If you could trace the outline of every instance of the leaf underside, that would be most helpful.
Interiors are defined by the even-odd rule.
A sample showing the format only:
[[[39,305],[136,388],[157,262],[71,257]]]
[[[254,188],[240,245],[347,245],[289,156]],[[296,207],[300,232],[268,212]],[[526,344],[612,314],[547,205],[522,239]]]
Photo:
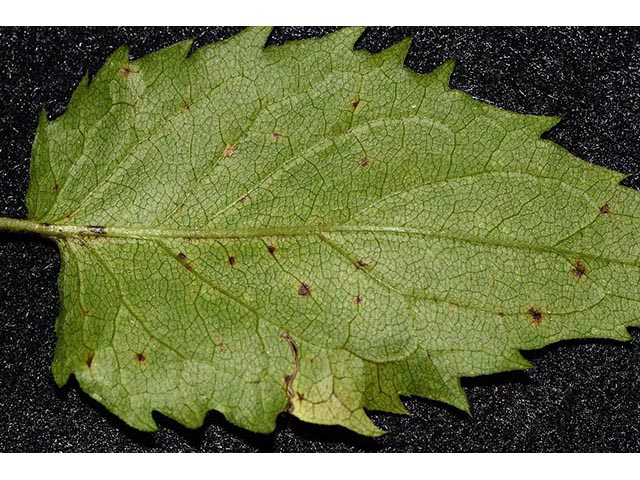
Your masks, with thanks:
[[[270,29],[251,28],[230,39],[190,51],[191,43],[185,41],[131,62],[126,47],[116,51],[91,81],[84,77],[65,114],[50,123],[43,114],[34,144],[27,204],[30,220],[60,226],[94,227],[56,238],[62,254],[61,299],[53,373],[59,386],[73,373],[83,389],[130,425],[141,430],[157,429],[151,411],[158,411],[190,427],[200,427],[208,410],[219,410],[230,422],[257,432],[273,431],[277,415],[285,410],[307,422],[341,425],[367,436],[380,434],[363,409],[405,412],[399,394],[427,397],[469,410],[459,378],[530,367],[518,350],[533,349],[564,339],[591,337],[627,340],[626,325],[638,325],[640,266],[639,194],[618,185],[623,175],[587,164],[539,135],[557,123],[558,118],[516,114],[482,103],[448,87],[452,61],[423,76],[402,66],[409,40],[375,55],[352,49],[362,29],[344,29],[329,36],[264,48]]]

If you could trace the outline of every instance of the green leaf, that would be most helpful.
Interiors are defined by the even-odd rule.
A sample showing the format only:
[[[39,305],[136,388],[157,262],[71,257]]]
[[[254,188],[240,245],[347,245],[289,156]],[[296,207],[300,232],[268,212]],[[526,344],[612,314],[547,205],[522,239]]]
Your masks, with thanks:
[[[228,40],[194,50],[186,41],[131,62],[126,47],[116,51],[91,81],[85,76],[64,114],[50,123],[43,112],[33,149],[27,220],[0,219],[0,229],[33,231],[57,240],[63,259],[59,283],[63,308],[57,323],[58,342],[52,371],[59,386],[74,374],[82,388],[134,428],[155,430],[154,409],[192,428],[201,425],[207,410],[219,410],[233,423],[260,433],[274,430],[277,415],[285,410],[307,422],[341,425],[368,436],[380,434],[363,409],[405,412],[398,395],[420,395],[469,410],[459,378],[531,367],[519,352],[569,338],[628,339],[626,325],[638,325],[640,265],[639,219],[640,195],[618,184],[623,175],[587,164],[540,136],[559,119],[515,114],[482,103],[448,87],[452,61],[425,76],[402,67],[409,40],[376,55],[352,49],[362,30],[345,29],[326,37],[264,48],[269,29],[249,29]]]

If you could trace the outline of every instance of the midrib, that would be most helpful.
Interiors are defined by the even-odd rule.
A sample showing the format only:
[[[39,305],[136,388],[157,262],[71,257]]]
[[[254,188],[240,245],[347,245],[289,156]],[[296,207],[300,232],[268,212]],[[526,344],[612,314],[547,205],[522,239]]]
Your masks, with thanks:
[[[334,233],[347,234],[409,235],[489,247],[510,249],[542,253],[564,255],[568,260],[593,259],[615,264],[639,266],[638,260],[629,260],[607,257],[592,253],[585,253],[561,247],[536,245],[510,240],[491,240],[470,236],[445,234],[429,230],[409,227],[376,225],[326,225],[320,224],[308,225],[223,229],[217,228],[195,229],[189,228],[173,229],[133,227],[63,225],[42,223],[29,220],[0,217],[0,231],[35,233],[46,237],[63,239],[76,238],[118,238],[130,240],[178,239],[191,240],[222,240],[276,237],[292,237],[321,236]]]

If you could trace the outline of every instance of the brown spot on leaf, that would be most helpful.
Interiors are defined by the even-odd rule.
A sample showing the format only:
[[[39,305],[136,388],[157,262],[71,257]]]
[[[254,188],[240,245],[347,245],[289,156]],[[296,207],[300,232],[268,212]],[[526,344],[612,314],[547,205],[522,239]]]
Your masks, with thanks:
[[[273,133],[272,131],[272,138],[276,141],[278,141],[283,135],[282,133],[274,131]]]
[[[505,315],[503,311],[498,311],[497,314],[499,317],[504,317],[504,315]]]
[[[233,267],[236,262],[236,257],[234,256],[229,256],[227,262],[229,266]]]
[[[611,205],[610,207],[609,203],[605,203],[604,205],[599,208],[601,214],[609,214],[611,210]]]
[[[86,366],[90,368],[92,364],[95,354],[95,352],[94,351],[90,351],[87,355],[85,362]]]
[[[225,353],[226,349],[226,344],[222,342],[220,342],[216,344],[216,345],[220,354],[221,354]]]
[[[244,204],[248,202],[250,200],[250,196],[249,193],[247,193],[243,195],[239,198],[240,203]]]
[[[365,168],[369,166],[370,162],[370,160],[366,157],[364,157],[364,158],[360,160],[359,165],[360,167]]]
[[[60,186],[59,182],[55,181],[53,186],[53,190],[55,193],[59,192]]]
[[[310,287],[309,285],[305,283],[301,283],[298,288],[298,295],[303,297],[307,297],[310,296]]]
[[[293,401],[294,395],[293,384],[299,370],[299,352],[298,347],[295,341],[288,332],[284,332],[279,336],[289,343],[293,358],[294,365],[291,373],[284,375],[285,387],[287,392],[288,400],[286,411],[290,413],[293,411]]]
[[[277,248],[275,245],[271,244],[267,246],[267,249],[270,255],[275,256],[275,252]]]
[[[297,398],[298,396],[299,401],[303,401],[305,398],[304,394],[301,392],[296,392]]]
[[[530,317],[531,321],[534,325],[539,325],[542,323],[543,319],[543,315],[541,309],[537,307],[533,306],[532,306],[527,309],[527,315]]]
[[[354,305],[358,306],[362,304],[364,300],[363,296],[360,294],[358,294],[355,298],[354,296],[353,303]]]
[[[142,353],[135,353],[135,357],[136,361],[140,363],[144,363],[146,360],[146,356]]]
[[[587,271],[586,266],[582,261],[578,260],[573,266],[571,270],[571,273],[576,279],[580,279],[587,275]]]
[[[229,158],[233,155],[237,148],[237,145],[233,144],[227,144],[223,152],[223,158]]]
[[[183,267],[189,271],[194,271],[194,265],[184,252],[179,252],[177,256],[178,261],[183,265]]]
[[[363,260],[360,259],[355,262],[355,264],[356,268],[360,270],[369,271],[372,269],[371,265]]]
[[[132,69],[131,65],[126,65],[125,67],[121,69],[121,73],[124,78],[128,79],[131,75],[135,73],[136,72]]]
[[[190,111],[191,107],[191,103],[187,101],[183,101],[182,106],[183,110],[186,111]]]
[[[356,110],[360,103],[360,99],[359,96],[356,96],[351,102],[351,110],[354,111]]]

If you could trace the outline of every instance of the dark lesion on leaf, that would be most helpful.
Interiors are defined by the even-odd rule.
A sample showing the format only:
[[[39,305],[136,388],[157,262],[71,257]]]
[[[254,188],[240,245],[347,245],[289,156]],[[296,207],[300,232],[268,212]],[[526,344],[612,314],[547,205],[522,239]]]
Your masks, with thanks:
[[[195,270],[195,267],[193,263],[187,256],[184,252],[180,251],[177,256],[178,260],[185,269],[191,272]]]
[[[611,207],[609,203],[605,203],[605,204],[601,206],[599,210],[601,214],[609,214],[611,211]]]
[[[366,271],[370,271],[372,268],[371,264],[361,259],[358,259],[355,263],[356,268],[359,270]]]
[[[60,185],[58,181],[55,181],[53,187],[53,191],[56,193],[58,193],[60,189]]]
[[[138,363],[142,363],[146,362],[147,359],[143,352],[136,352],[135,355],[135,359]]]
[[[303,297],[307,297],[311,295],[311,289],[308,283],[300,283],[297,291],[299,296]]]
[[[130,64],[128,64],[122,68],[120,72],[125,79],[127,79],[136,72],[135,71]]]
[[[227,260],[227,264],[232,267],[234,266],[237,260],[235,256],[231,255],[232,256],[229,256]]]
[[[370,165],[370,161],[368,157],[364,157],[359,161],[359,165],[361,168],[365,168],[369,166]]]
[[[268,245],[267,246],[267,250],[269,254],[275,257],[275,253],[277,249],[276,245],[270,244]]]
[[[531,323],[535,325],[539,325],[542,323],[543,319],[543,315],[542,311],[539,307],[533,306],[532,306],[528,308],[526,312],[530,319]]]
[[[352,112],[356,110],[359,105],[361,100],[359,96],[355,96],[351,101],[351,110]]]
[[[91,352],[88,352],[85,362],[86,366],[90,368],[92,365],[94,359],[95,353],[94,351],[89,351]]]
[[[358,307],[363,303],[364,299],[362,295],[360,294],[358,294],[353,300],[353,304]]]
[[[585,264],[580,260],[578,260],[572,267],[571,272],[572,276],[577,279],[581,279],[587,275],[587,269]]]
[[[284,374],[284,379],[288,400],[286,411],[290,413],[293,411],[293,400],[296,393],[293,388],[293,384],[299,370],[299,350],[296,342],[288,332],[284,332],[279,336],[288,342],[292,353],[294,364],[292,371],[288,374]]]
[[[272,137],[274,141],[278,141],[279,139],[283,137],[283,134],[279,132],[275,131],[273,132],[272,133]]]

